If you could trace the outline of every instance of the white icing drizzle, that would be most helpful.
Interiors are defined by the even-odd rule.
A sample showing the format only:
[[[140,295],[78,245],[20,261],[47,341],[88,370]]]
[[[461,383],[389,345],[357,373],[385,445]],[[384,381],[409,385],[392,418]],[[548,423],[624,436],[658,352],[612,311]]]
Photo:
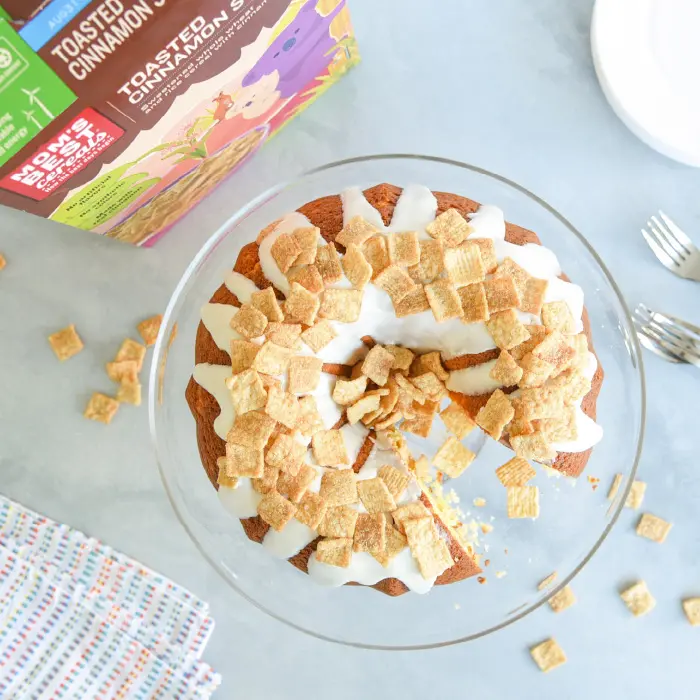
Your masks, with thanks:
[[[490,393],[503,386],[500,382],[490,377],[490,373],[496,363],[495,359],[484,363],[459,370],[452,371],[446,383],[448,390],[455,391],[469,395],[481,395]]]
[[[481,205],[477,211],[468,215],[473,231],[469,236],[476,238],[491,238],[495,240],[504,240],[506,231],[504,215],[501,209],[492,205]]]
[[[343,222],[345,226],[350,220],[356,216],[360,216],[368,222],[376,227],[381,231],[386,231],[386,227],[379,212],[367,201],[360,187],[350,187],[340,194],[343,207]]]
[[[214,430],[219,437],[225,440],[227,435],[233,424],[235,414],[229,389],[225,386],[225,380],[231,376],[231,366],[215,365],[204,363],[200,363],[195,366],[193,373],[194,380],[215,398],[220,408],[220,413],[214,421]]]
[[[232,271],[227,274],[224,282],[229,291],[235,295],[242,304],[250,303],[251,297],[254,292],[259,291],[254,282],[238,272]]]
[[[257,516],[257,507],[262,497],[258,492],[254,490],[250,479],[239,479],[235,488],[225,487],[221,486],[218,491],[219,498],[224,507],[232,513],[238,518],[247,518]]]

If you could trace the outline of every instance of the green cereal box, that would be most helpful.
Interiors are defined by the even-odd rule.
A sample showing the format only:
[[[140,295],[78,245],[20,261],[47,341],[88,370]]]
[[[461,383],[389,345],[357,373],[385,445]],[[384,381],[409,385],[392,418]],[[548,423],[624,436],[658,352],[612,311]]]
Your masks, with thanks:
[[[150,245],[227,176],[245,164],[287,121],[302,111],[360,60],[345,0],[49,0],[0,0],[0,204],[137,245]]]

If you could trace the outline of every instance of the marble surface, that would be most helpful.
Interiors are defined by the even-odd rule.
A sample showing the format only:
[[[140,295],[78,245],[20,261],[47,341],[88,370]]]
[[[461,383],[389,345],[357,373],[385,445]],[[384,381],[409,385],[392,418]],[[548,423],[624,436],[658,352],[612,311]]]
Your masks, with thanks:
[[[9,264],[0,275],[0,490],[27,505],[100,538],[181,582],[211,602],[218,625],[205,657],[225,675],[220,698],[267,699],[312,697],[355,698],[422,698],[459,694],[475,698],[606,698],[697,697],[697,653],[700,631],[689,627],[679,606],[682,596],[700,595],[700,475],[697,462],[699,372],[645,356],[649,391],[648,435],[639,475],[649,484],[644,507],[675,523],[663,547],[634,536],[634,514],[627,510],[598,554],[573,583],[579,603],[560,615],[542,608],[524,620],[481,641],[430,652],[386,653],[347,649],[309,639],[267,618],[234,594],[200,557],[177,521],[163,491],[149,441],[146,409],[126,406],[110,428],[83,420],[80,414],[91,391],[111,389],[102,367],[139,318],[162,309],[192,255],[230,212],[273,182],[329,160],[376,152],[421,152],[461,159],[503,174],[531,189],[565,214],[591,241],[613,273],[630,305],[643,301],[700,323],[700,288],[671,276],[653,259],[638,231],[652,210],[661,206],[700,241],[700,172],[674,163],[643,146],[614,116],[600,92],[591,63],[588,34],[593,0],[488,0],[424,2],[354,0],[350,3],[364,58],[362,65],[273,141],[242,174],[228,181],[152,250],[139,250],[7,210],[0,211],[0,247]],[[633,619],[618,599],[617,588],[635,577],[646,579],[659,604],[647,618]],[[45,337],[70,322],[76,323],[90,350],[62,365],[55,361]],[[570,663],[548,675],[540,674],[529,657],[528,646],[554,634],[568,654]]]

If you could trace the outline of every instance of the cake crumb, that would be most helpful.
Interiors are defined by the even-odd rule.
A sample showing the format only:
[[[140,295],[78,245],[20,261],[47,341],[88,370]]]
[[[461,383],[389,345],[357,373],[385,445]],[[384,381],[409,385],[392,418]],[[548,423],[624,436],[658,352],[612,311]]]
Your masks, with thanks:
[[[1,253],[0,256],[0,270],[3,270],[6,266],[7,262],[5,258]]]
[[[473,499],[473,505],[476,507],[482,507],[486,506],[487,500],[481,497],[478,497]]]
[[[481,576],[477,577],[478,584],[483,584],[487,583],[487,579],[485,577]]]
[[[55,354],[60,361],[64,361],[79,353],[85,347],[73,324],[67,327],[53,334],[48,337],[49,342]]]
[[[495,574],[496,578],[500,579],[506,576],[507,575],[507,571],[503,570],[499,570],[495,572]]]
[[[489,524],[485,523],[480,523],[480,528],[483,534],[487,534],[493,531],[493,526]]]
[[[558,572],[554,571],[549,575],[542,580],[537,586],[537,590],[542,590],[548,587],[552,582],[556,580],[558,576]],[[507,554],[507,549],[506,552]]]
[[[587,478],[592,487],[592,490],[595,491],[598,487],[600,480],[599,478],[591,476],[588,476]]]

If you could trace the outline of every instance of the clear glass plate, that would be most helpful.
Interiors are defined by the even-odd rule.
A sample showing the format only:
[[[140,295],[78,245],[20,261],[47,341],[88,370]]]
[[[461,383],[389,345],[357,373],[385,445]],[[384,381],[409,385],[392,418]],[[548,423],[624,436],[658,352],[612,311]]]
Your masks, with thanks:
[[[627,308],[613,279],[593,249],[565,218],[540,199],[512,181],[473,166],[444,159],[405,155],[387,155],[347,160],[323,166],[263,194],[234,215],[199,251],[178,285],[169,304],[157,345],[150,381],[149,411],[152,435],[165,488],[181,522],[206,559],[238,593],[260,609],[296,629],[326,640],[360,647],[390,649],[420,649],[452,644],[481,637],[529,614],[578,573],[606,537],[619,514],[636,471],[642,443],[645,409],[645,391],[640,351]],[[453,192],[503,209],[508,220],[537,232],[544,245],[554,250],[568,276],[584,289],[595,348],[606,374],[598,402],[598,421],[605,430],[603,441],[594,449],[584,475],[577,480],[555,476],[540,468],[534,482],[541,490],[541,514],[538,520],[509,520],[506,516],[506,493],[492,471],[513,454],[490,439],[465,474],[449,485],[457,491],[467,518],[493,526],[493,531],[479,538],[486,584],[473,579],[434,588],[427,596],[409,593],[394,599],[368,587],[323,588],[285,561],[274,560],[265,549],[247,539],[239,522],[220,504],[200,462],[193,419],[185,399],[185,389],[193,369],[195,336],[201,307],[221,284],[243,245],[255,239],[259,231],[273,221],[309,201],[356,184],[364,188],[385,182],[401,186],[418,182],[435,191]],[[616,472],[624,477],[616,498],[609,502],[605,496]],[[540,592],[536,584],[555,570],[558,580]],[[474,497],[486,498],[486,507],[472,507]],[[597,491],[588,477],[600,479]]]

